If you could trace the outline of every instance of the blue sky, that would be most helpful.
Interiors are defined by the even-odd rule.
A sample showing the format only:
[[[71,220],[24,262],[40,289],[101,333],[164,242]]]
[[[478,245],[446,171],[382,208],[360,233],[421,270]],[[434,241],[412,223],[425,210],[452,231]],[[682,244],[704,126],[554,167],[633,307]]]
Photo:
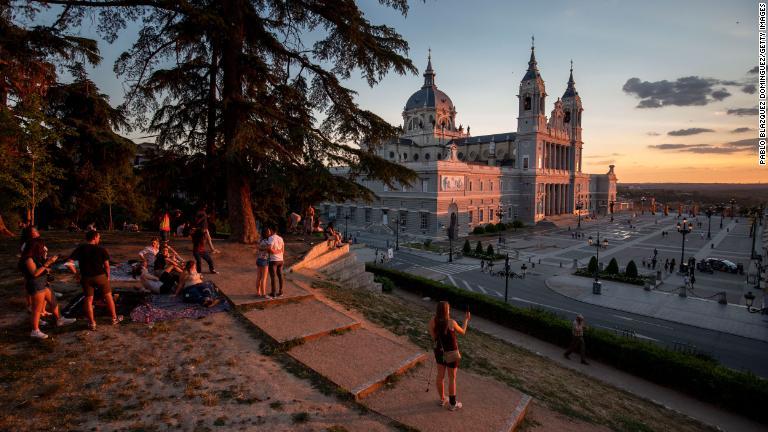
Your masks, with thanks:
[[[372,22],[393,26],[410,44],[409,56],[420,70],[419,75],[390,75],[372,89],[361,79],[353,78],[346,84],[359,92],[358,102],[392,123],[400,125],[403,105],[409,96],[420,87],[428,50],[431,46],[437,86],[451,97],[458,110],[457,122],[471,126],[473,135],[516,130],[518,84],[527,66],[531,34],[535,35],[537,60],[549,94],[547,112],[565,89],[570,59],[574,60],[574,77],[584,105],[583,130],[586,172],[606,172],[608,163],[615,163],[620,181],[715,181],[728,182],[768,181],[768,169],[756,167],[756,149],[750,152],[741,141],[755,138],[755,132],[732,133],[735,128],[756,128],[757,116],[728,114],[728,110],[755,107],[758,96],[741,91],[741,85],[757,80],[746,72],[757,65],[757,3],[752,1],[654,1],[634,2],[614,0],[570,1],[489,1],[429,0],[411,3],[407,18],[370,0],[358,2]],[[123,85],[111,70],[115,57],[132,42],[136,29],[132,27],[113,45],[100,42],[105,61],[93,71],[93,80],[118,104],[122,99]],[[660,102],[660,108],[638,108],[638,94],[622,90],[630,77],[645,83],[632,91],[651,91],[650,105]],[[695,83],[705,83],[705,89],[674,86],[683,77],[695,77]],[[83,34],[93,36],[93,28],[83,28]],[[723,87],[729,95],[714,98]],[[689,105],[687,100],[698,100],[705,105]],[[667,132],[685,130],[672,137]],[[743,150],[731,151],[740,144]]]

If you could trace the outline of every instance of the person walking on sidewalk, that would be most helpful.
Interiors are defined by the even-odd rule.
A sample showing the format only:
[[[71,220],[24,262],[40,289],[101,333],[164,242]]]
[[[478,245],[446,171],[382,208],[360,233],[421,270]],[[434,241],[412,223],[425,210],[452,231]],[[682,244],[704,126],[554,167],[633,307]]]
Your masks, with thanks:
[[[85,238],[87,243],[78,246],[72,253],[66,263],[71,272],[77,274],[78,272],[74,265],[74,261],[78,261],[80,282],[85,296],[84,309],[89,322],[90,331],[96,329],[93,307],[93,299],[96,291],[101,290],[102,295],[112,319],[112,326],[120,323],[123,319],[123,315],[117,315],[109,281],[110,273],[110,257],[106,249],[99,246],[100,240],[100,234],[96,231],[88,231]]]
[[[565,358],[570,360],[570,354],[578,350],[581,357],[581,363],[586,365],[590,364],[586,361],[585,354],[584,331],[587,327],[583,317],[580,313],[573,322],[572,325],[572,337],[570,345],[564,354]]]
[[[670,273],[674,273],[676,265],[676,260],[673,258],[670,263]]]
[[[450,318],[450,304],[446,301],[442,301],[437,304],[435,316],[429,321],[429,331],[433,341],[435,360],[437,364],[437,372],[436,385],[440,406],[447,406],[452,411],[462,408],[462,403],[456,400],[456,375],[461,356],[459,350],[456,333],[463,335],[466,333],[470,317],[469,311],[466,312],[463,327]],[[444,381],[446,370],[448,375],[448,389],[449,399],[445,400]]]
[[[205,260],[208,265],[209,272],[212,274],[217,274],[213,260],[206,248],[206,237],[205,232],[201,229],[195,229],[192,235],[192,243],[193,255],[195,262],[197,271],[202,270],[202,260]]]
[[[481,270],[481,272],[484,272],[485,266],[485,262],[484,258],[481,258],[480,264]]]

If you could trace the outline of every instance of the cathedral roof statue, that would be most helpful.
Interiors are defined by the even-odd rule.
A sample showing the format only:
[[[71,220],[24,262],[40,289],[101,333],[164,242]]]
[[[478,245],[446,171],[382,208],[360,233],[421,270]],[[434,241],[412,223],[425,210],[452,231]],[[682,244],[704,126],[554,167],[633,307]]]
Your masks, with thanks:
[[[443,109],[450,112],[455,111],[454,105],[448,95],[438,89],[435,83],[435,73],[432,67],[431,60],[431,51],[428,60],[428,64],[424,74],[424,83],[421,89],[411,95],[406,104],[404,110],[406,111],[423,108],[434,108],[439,111]]]

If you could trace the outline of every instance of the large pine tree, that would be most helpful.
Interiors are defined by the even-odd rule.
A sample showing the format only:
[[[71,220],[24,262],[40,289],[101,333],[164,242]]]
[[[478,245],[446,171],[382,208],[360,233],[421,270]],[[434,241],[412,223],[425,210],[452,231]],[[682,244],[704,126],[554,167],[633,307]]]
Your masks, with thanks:
[[[314,189],[306,193],[326,199],[371,198],[371,192],[354,184],[359,176],[392,184],[409,182],[415,177],[411,171],[375,156],[375,146],[396,135],[397,129],[373,113],[360,108],[354,101],[355,93],[341,82],[358,72],[372,87],[390,71],[402,74],[416,70],[406,56],[408,44],[393,28],[371,23],[353,0],[189,0],[185,1],[141,0],[70,1],[70,0],[31,2],[65,6],[60,20],[74,25],[88,13],[97,13],[106,39],[112,41],[129,20],[141,18],[142,26],[137,42],[120,60],[115,68],[134,83],[127,98],[136,107],[159,107],[151,123],[160,136],[195,151],[204,146],[226,178],[226,202],[233,238],[248,243],[258,239],[255,227],[253,187],[283,194],[276,171],[300,185],[297,190],[309,189],[306,182],[329,186],[321,193]],[[406,0],[380,0],[381,4],[406,14]],[[344,164],[350,167],[347,177],[332,177],[327,167]],[[280,216],[267,209],[258,212]]]

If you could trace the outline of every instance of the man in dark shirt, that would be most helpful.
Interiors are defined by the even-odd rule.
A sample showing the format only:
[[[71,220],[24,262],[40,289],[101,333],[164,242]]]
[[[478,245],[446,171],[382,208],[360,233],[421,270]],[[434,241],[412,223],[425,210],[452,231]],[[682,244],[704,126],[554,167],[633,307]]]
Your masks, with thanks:
[[[93,297],[97,288],[102,290],[102,294],[112,318],[112,325],[117,324],[122,321],[123,317],[116,314],[115,306],[109,282],[110,271],[108,251],[100,246],[100,234],[95,231],[88,231],[86,235],[86,243],[79,246],[75,249],[68,259],[67,266],[73,273],[78,273],[73,262],[78,260],[80,272],[80,279],[85,298],[84,307],[89,323],[89,328],[94,331],[96,327],[93,310]]]

